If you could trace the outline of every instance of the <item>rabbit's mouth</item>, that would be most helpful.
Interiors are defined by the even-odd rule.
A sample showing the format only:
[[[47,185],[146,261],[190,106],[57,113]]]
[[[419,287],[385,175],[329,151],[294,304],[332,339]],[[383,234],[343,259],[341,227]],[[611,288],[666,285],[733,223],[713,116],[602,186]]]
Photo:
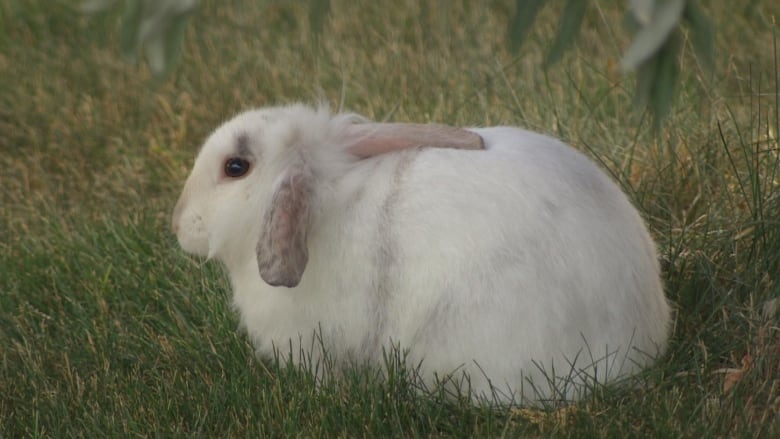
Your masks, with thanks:
[[[210,240],[207,232],[204,227],[202,218],[198,215],[186,216],[177,217],[174,223],[174,233],[176,234],[179,245],[185,252],[198,256],[212,258],[209,242]]]

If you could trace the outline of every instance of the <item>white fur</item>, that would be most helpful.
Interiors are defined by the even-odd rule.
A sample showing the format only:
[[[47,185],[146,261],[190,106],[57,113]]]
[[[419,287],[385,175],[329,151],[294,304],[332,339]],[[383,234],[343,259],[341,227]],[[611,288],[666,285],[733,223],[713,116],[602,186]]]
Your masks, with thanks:
[[[483,138],[486,150],[415,148],[358,160],[346,151],[357,140],[348,136],[345,127],[362,120],[354,115],[332,115],[325,109],[297,105],[252,111],[240,115],[214,131],[199,154],[175,211],[173,227],[184,250],[220,260],[228,268],[241,321],[260,355],[269,356],[274,348],[309,347],[313,333],[320,330],[327,350],[338,360],[382,362],[382,348],[398,345],[407,351],[409,364],[421,363],[422,376],[429,381],[455,371],[468,372],[475,395],[490,396],[493,385],[500,400],[533,403],[547,399],[575,399],[581,396],[577,386],[594,380],[603,383],[636,373],[664,350],[670,324],[670,310],[663,293],[655,247],[642,220],[620,189],[584,155],[553,138],[512,127],[472,129]],[[291,162],[305,161],[315,181],[308,235],[308,265],[295,288],[271,287],[259,276],[255,249],[273,192]],[[236,181],[220,177],[224,160],[234,152],[237,134],[246,133],[257,161],[248,175]],[[548,384],[556,376],[557,392]]]

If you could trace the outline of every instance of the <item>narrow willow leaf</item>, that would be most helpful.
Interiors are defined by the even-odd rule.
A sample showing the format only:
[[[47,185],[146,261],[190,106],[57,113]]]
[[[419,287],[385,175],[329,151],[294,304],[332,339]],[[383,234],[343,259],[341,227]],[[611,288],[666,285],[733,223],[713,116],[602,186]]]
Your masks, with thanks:
[[[680,65],[679,61],[680,51],[680,39],[677,34],[673,34],[666,44],[658,51],[659,58],[657,75],[650,104],[655,115],[657,125],[664,119],[671,109],[674,101],[674,93],[677,87],[677,80],[680,75]]]
[[[552,47],[545,58],[544,65],[545,68],[559,61],[565,51],[571,45],[578,33],[589,2],[589,0],[568,0],[563,13],[556,38]]]
[[[165,51],[167,59],[167,64],[166,69],[162,73],[167,73],[170,69],[170,67],[176,63],[180,57],[184,43],[184,39],[189,16],[187,15],[178,17],[172,22],[170,31],[168,33],[165,40]]]
[[[113,7],[119,0],[84,0],[80,6],[80,10],[85,13],[98,13],[107,11]]]
[[[658,61],[655,80],[654,81],[649,103],[654,115],[655,128],[659,129],[662,122],[671,110],[679,74],[679,65],[678,60],[680,49],[680,38],[674,34],[658,53]]]
[[[688,0],[684,13],[684,18],[690,27],[691,31],[691,41],[696,57],[701,61],[705,68],[712,70],[714,67],[714,27],[711,21],[707,15],[703,13],[696,0]]]
[[[659,61],[659,57],[657,55],[648,59],[643,63],[637,67],[636,86],[634,97],[635,105],[638,107],[647,107],[653,90],[653,84],[655,80],[657,70]]]
[[[122,15],[119,41],[121,55],[128,61],[135,63],[137,59],[136,54],[139,42],[139,34],[143,13],[143,5],[141,0],[126,0],[124,10]]]
[[[628,70],[634,69],[643,62],[653,56],[668,40],[672,31],[678,26],[687,0],[667,0],[657,7],[650,22],[639,31],[632,44],[626,52],[622,61],[622,65],[623,69]]]
[[[165,49],[165,33],[159,32],[148,36],[145,40],[143,48],[149,68],[155,76],[160,76],[165,71],[167,63]]]
[[[430,25],[432,16],[431,9],[428,1],[419,1],[420,15],[420,22],[423,24],[422,29],[422,35],[424,43],[429,43],[432,39],[433,32]]]
[[[671,109],[679,73],[679,65],[678,61],[681,45],[681,38],[675,33],[657,53],[637,68],[637,78],[635,94],[635,102],[638,107],[646,107],[650,109],[654,117],[654,128],[658,130]]]
[[[122,17],[120,35],[120,47],[122,55],[125,59],[133,63],[137,62],[137,53],[141,48],[152,73],[159,78],[165,74],[178,56],[182,46],[185,26],[190,13],[197,7],[199,0],[125,0],[125,6]]]
[[[144,49],[147,62],[152,73],[158,79],[163,78],[171,69],[180,56],[187,22],[187,16],[180,16],[173,19],[162,32],[157,32],[144,41]]]
[[[309,7],[309,17],[311,29],[315,35],[321,34],[324,28],[325,21],[330,11],[331,6],[330,4],[330,0],[311,0]]]
[[[545,2],[544,0],[517,0],[515,12],[510,21],[507,34],[507,38],[511,49],[516,51],[520,47],[524,39],[531,27],[539,10]]]
[[[635,19],[640,25],[645,26],[650,22],[658,0],[629,0],[629,7]]]

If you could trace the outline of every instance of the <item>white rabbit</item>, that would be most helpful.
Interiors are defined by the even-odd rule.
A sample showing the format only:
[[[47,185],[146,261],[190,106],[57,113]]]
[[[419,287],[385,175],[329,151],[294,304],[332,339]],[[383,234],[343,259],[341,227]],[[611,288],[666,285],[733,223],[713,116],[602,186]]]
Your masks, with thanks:
[[[220,260],[228,270],[241,320],[260,356],[272,355],[274,349],[309,349],[313,334],[318,333],[326,350],[337,360],[381,363],[384,349],[395,345],[406,351],[408,364],[417,366],[426,382],[451,373],[466,372],[474,396],[533,404],[546,400],[577,399],[588,384],[608,382],[631,374],[652,363],[667,344],[671,313],[663,292],[655,246],[641,218],[620,189],[585,156],[554,138],[512,127],[465,129],[434,125],[368,123],[362,117],[299,105],[246,111],[218,128],[204,144],[173,213],[173,228],[184,251]]]

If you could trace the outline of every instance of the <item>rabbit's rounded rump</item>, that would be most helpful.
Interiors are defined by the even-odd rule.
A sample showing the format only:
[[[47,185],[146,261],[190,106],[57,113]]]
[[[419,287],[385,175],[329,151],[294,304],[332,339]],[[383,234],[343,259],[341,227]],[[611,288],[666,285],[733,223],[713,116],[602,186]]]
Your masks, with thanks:
[[[424,379],[466,372],[474,395],[530,403],[551,399],[576,399],[594,380],[603,383],[634,373],[661,354],[667,339],[671,314],[663,293],[655,247],[642,220],[618,186],[584,155],[552,138],[516,128],[500,127],[453,131],[446,134],[461,139],[480,139],[475,149],[439,135],[413,143],[427,128],[370,124],[351,116],[331,116],[326,110],[297,106],[260,110],[242,115],[220,127],[204,145],[174,215],[174,228],[185,250],[219,259],[228,267],[241,320],[261,356],[271,354],[274,347],[311,349],[315,332],[326,350],[338,360],[381,363],[383,350],[393,346],[406,351],[409,365],[419,365]],[[225,175],[239,156],[247,158],[250,170],[236,178]],[[366,140],[386,142],[395,141],[393,148],[365,146]]]

